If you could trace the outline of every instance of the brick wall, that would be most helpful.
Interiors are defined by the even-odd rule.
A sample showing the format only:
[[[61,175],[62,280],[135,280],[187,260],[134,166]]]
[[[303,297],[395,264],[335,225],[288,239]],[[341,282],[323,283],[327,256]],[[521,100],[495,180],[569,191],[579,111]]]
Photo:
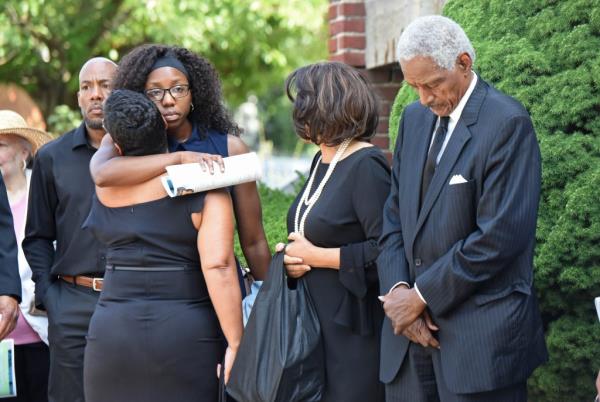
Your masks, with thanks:
[[[365,5],[363,0],[330,0],[329,11],[329,59],[333,61],[340,61],[355,67],[363,72],[372,84],[380,100],[380,116],[378,128],[372,142],[386,151],[386,155],[391,161],[391,154],[389,150],[388,119],[391,106],[402,81],[401,70],[396,63],[372,69],[365,69],[365,49],[368,38],[365,33],[366,17]]]
[[[365,50],[366,46],[365,25],[365,6],[362,0],[357,1],[343,0],[332,0],[329,7],[329,21],[330,35],[329,44],[330,60],[343,62],[350,65],[361,68],[365,67]]]

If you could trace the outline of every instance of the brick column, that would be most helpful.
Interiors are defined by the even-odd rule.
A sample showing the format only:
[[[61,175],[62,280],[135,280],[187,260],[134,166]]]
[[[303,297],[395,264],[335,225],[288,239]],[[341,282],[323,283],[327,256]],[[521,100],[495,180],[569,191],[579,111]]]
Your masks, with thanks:
[[[329,44],[330,60],[342,62],[358,68],[365,68],[365,50],[366,46],[365,27],[365,8],[363,0],[332,0],[329,7],[329,15],[330,35]]]
[[[393,103],[402,83],[403,78],[400,66],[396,64],[392,64],[372,69],[365,70],[365,75],[369,80],[379,96],[380,106],[379,124],[377,128],[375,137],[373,138],[372,143],[387,151],[386,156],[391,162],[391,152],[389,152],[390,145],[389,132],[389,117]]]
[[[378,126],[372,143],[384,150],[387,157],[391,162],[391,154],[389,150],[388,119],[391,107],[402,81],[402,75],[400,69],[394,64],[372,69],[365,69],[365,52],[367,38],[365,34],[366,14],[364,0],[330,0],[329,11],[329,60],[343,62],[359,69],[372,84],[379,97],[381,107]]]

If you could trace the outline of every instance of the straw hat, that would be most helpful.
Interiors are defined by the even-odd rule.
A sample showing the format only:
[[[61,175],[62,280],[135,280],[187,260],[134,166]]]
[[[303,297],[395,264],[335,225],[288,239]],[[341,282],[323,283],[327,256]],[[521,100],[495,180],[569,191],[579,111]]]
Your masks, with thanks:
[[[43,131],[28,127],[26,122],[21,115],[11,110],[0,110],[0,135],[11,134],[19,136],[27,140],[32,146],[32,153],[35,154],[38,149],[47,142],[53,139],[51,135]]]

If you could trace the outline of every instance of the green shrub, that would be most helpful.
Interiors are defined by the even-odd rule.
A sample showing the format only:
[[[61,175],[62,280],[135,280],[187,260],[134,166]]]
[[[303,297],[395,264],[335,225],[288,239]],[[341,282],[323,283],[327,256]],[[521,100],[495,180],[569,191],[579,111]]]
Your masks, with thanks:
[[[280,242],[287,242],[288,231],[287,228],[287,216],[288,210],[294,200],[295,195],[290,195],[277,190],[270,189],[262,184],[259,188],[259,193],[261,198],[261,202],[263,206],[263,222],[267,239],[270,246],[273,251],[276,244]]]
[[[61,135],[77,127],[81,124],[82,118],[81,113],[77,110],[70,109],[68,105],[59,105],[54,108],[53,113],[47,118],[48,128],[47,126],[48,132],[52,133],[56,136]]]
[[[399,124],[404,107],[409,104],[419,99],[415,90],[407,84],[403,83],[396,97],[390,113],[389,126],[390,146],[393,147],[396,142]]]
[[[600,0],[450,0],[443,12],[458,22],[467,32],[477,52],[476,71],[502,91],[520,100],[530,112],[536,128],[543,158],[542,191],[537,236],[538,243],[535,259],[535,281],[545,325],[550,361],[535,372],[529,383],[531,401],[557,402],[589,400],[595,392],[593,388],[595,375],[600,367],[600,331],[593,305],[593,298],[600,295]],[[402,88],[397,97],[390,119],[390,137],[395,139],[399,117],[404,107],[417,96],[407,88]]]
[[[295,195],[290,195],[277,190],[270,189],[264,185],[259,185],[259,194],[261,201],[263,217],[263,223],[267,240],[272,252],[274,253],[275,245],[280,242],[287,242],[287,213],[289,208],[294,200]],[[239,243],[237,236],[235,237],[235,253],[241,261],[242,265],[246,265]]]

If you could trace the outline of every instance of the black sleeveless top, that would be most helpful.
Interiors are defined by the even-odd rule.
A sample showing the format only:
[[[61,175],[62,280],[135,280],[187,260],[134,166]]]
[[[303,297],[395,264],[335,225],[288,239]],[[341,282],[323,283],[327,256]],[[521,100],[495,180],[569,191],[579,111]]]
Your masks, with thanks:
[[[192,225],[191,214],[202,210],[205,192],[172,198],[167,197],[152,201],[121,207],[105,207],[94,194],[90,212],[83,225],[84,229],[91,230],[95,237],[106,246],[106,261],[108,265],[153,267],[176,266],[196,266],[200,270],[200,263],[197,242],[198,230]]]

